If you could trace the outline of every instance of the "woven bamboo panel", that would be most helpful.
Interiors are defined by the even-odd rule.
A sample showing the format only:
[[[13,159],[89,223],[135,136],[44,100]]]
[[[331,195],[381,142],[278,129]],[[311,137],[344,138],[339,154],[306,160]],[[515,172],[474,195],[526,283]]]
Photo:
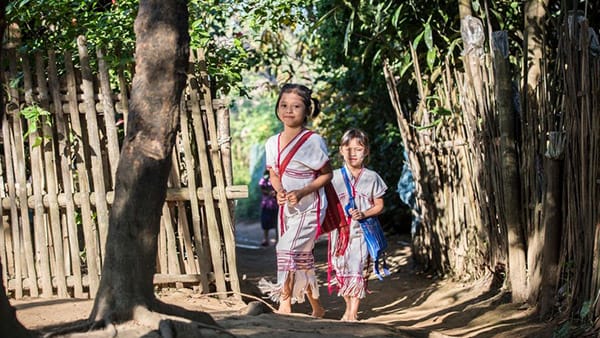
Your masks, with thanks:
[[[9,293],[18,299],[26,296],[93,297],[99,284],[110,211],[120,147],[126,126],[129,89],[124,69],[109,69],[102,50],[89,51],[85,39],[78,38],[78,59],[67,53],[59,56],[52,51],[32,55],[18,54],[15,49],[2,50],[8,66],[3,71],[9,95],[1,132],[2,150],[0,173],[0,214],[2,221],[0,229],[0,256],[5,284]],[[181,129],[173,152],[172,169],[161,221],[155,284],[192,284],[207,293],[213,284],[218,292],[240,291],[235,263],[232,200],[247,197],[247,186],[232,186],[228,139],[228,110],[223,101],[210,97],[205,73],[194,74],[203,64],[200,53],[195,52],[190,64],[189,85],[186,89],[181,111]],[[23,112],[32,107],[43,113],[27,119]]]

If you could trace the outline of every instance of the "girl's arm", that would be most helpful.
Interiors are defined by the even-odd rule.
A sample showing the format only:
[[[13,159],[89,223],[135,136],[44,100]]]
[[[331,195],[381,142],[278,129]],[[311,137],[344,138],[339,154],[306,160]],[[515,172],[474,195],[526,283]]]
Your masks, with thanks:
[[[311,183],[300,189],[292,191],[287,193],[287,200],[291,207],[292,206],[298,203],[303,197],[316,191],[332,180],[333,176],[331,164],[328,162],[324,167],[320,169],[319,174]]]
[[[269,176],[271,184],[276,193],[276,196],[278,204],[281,205],[285,204],[287,201],[286,195],[286,191],[284,190],[279,176],[275,173],[273,169],[269,169]]]
[[[379,197],[374,199],[374,203],[372,207],[364,211],[360,211],[357,209],[351,209],[350,212],[352,219],[356,220],[360,220],[371,217],[379,215],[383,210],[384,208],[384,202],[383,197]]]

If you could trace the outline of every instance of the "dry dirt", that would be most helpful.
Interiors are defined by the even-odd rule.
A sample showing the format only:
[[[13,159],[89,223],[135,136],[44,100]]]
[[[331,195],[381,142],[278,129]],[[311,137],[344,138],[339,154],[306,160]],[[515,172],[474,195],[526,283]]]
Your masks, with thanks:
[[[344,311],[343,300],[335,295],[328,295],[326,284],[326,258],[327,240],[317,241],[315,252],[321,284],[321,300],[327,311],[324,319],[315,319],[309,316],[310,308],[307,303],[294,305],[293,309],[296,314],[289,316],[266,313],[248,316],[250,298],[244,298],[245,302],[197,294],[190,289],[164,289],[158,294],[162,300],[190,309],[208,312],[229,333],[238,337],[319,337],[324,336],[347,337],[551,337],[553,330],[552,324],[536,322],[532,309],[522,305],[509,303],[507,295],[500,291],[489,291],[489,281],[481,281],[471,284],[452,283],[414,272],[411,268],[410,249],[406,238],[394,235],[387,237],[390,245],[388,261],[392,274],[381,282],[375,278],[369,281],[370,294],[360,303],[359,322],[351,323],[338,321]],[[90,300],[66,299],[26,299],[10,302],[16,307],[18,319],[29,329],[45,333],[87,318],[94,302]],[[275,280],[275,251],[273,246],[260,247],[260,227],[256,224],[239,224],[236,230],[238,270],[244,294],[259,294],[256,285],[260,277]],[[160,337],[155,328],[138,323],[132,328],[118,328],[120,337]],[[192,336],[180,332],[179,336]],[[90,337],[91,332],[80,336]]]

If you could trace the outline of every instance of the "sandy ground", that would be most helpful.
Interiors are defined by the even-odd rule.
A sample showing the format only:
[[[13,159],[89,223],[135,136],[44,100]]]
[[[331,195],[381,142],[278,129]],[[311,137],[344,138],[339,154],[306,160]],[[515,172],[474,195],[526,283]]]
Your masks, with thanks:
[[[407,238],[394,235],[387,237],[390,245],[388,261],[392,274],[382,281],[372,278],[369,282],[370,294],[360,303],[359,322],[349,323],[338,321],[344,311],[343,299],[327,293],[326,280],[326,236],[318,241],[315,248],[318,275],[321,282],[321,301],[327,311],[323,319],[316,319],[309,316],[310,310],[308,303],[295,304],[293,308],[295,314],[286,316],[272,313],[250,314],[252,307],[261,303],[248,305],[253,299],[245,297],[242,302],[232,298],[220,299],[216,297],[197,294],[190,289],[163,289],[158,296],[163,300],[189,309],[208,312],[228,333],[238,337],[319,337],[324,336],[347,337],[551,337],[553,330],[552,324],[537,322],[532,310],[526,306],[508,303],[509,296],[502,292],[488,290],[489,281],[481,281],[471,284],[461,284],[438,280],[411,270],[410,251]],[[239,224],[236,229],[238,272],[241,280],[242,293],[261,296],[256,286],[260,277],[275,281],[275,252],[273,244],[267,247],[260,246],[261,232],[259,224]],[[17,308],[17,317],[27,328],[43,333],[87,318],[93,304],[93,300],[63,299],[26,299],[10,301]],[[129,329],[127,337],[160,337],[155,329],[140,324],[136,329]],[[80,336],[90,337],[89,333]]]

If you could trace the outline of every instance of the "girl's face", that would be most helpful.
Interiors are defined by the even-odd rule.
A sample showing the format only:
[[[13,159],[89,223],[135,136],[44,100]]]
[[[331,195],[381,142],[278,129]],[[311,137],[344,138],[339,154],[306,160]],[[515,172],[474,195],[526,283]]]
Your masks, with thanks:
[[[301,97],[295,93],[292,92],[288,93],[283,93],[279,102],[277,110],[280,119],[286,127],[291,127],[293,128],[303,126],[305,120],[306,114],[306,107]]]
[[[352,138],[348,144],[340,146],[340,151],[342,155],[347,166],[358,169],[363,167],[363,162],[368,154],[368,149],[361,144],[359,142],[357,138]]]

